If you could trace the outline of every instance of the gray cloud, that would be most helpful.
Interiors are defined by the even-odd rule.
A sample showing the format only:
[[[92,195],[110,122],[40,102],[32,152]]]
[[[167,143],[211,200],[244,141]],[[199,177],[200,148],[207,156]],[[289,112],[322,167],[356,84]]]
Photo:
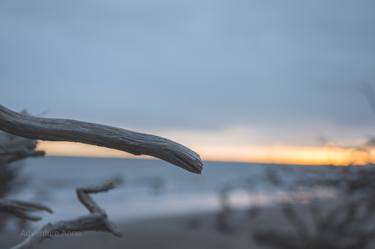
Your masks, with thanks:
[[[0,79],[2,104],[18,109],[28,107],[33,113],[47,109],[52,116],[63,116],[143,128],[212,129],[234,125],[241,125],[283,133],[280,129],[287,127],[286,134],[292,138],[296,129],[308,128],[318,136],[325,129],[316,124],[327,124],[360,132],[369,131],[375,120],[359,88],[361,82],[375,82],[375,33],[373,29],[375,22],[374,1],[366,1],[239,1],[153,1],[147,0],[135,1],[0,1]]]

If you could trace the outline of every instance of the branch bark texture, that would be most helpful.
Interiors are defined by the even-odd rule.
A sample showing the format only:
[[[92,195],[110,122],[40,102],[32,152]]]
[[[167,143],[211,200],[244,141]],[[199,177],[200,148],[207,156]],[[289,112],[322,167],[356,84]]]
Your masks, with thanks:
[[[186,147],[180,144],[165,138],[153,135],[141,133],[110,126],[67,119],[59,119],[35,117],[25,114],[15,112],[1,105],[0,106],[0,130],[19,136],[29,138],[42,140],[78,142],[115,149],[137,155],[149,155],[161,159],[194,173],[201,173],[203,167],[203,163],[198,154]]]

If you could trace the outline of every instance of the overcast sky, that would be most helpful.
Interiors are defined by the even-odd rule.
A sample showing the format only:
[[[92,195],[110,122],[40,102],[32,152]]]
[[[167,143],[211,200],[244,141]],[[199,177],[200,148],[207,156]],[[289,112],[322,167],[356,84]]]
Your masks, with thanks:
[[[0,103],[16,110],[24,108],[35,114],[47,111],[45,116],[73,118],[110,124],[143,131],[184,132],[191,134],[206,134],[207,140],[216,142],[216,136],[224,137],[220,142],[259,144],[316,144],[326,141],[349,144],[356,143],[375,133],[375,115],[371,111],[360,89],[362,83],[375,84],[375,1],[322,0],[306,1],[195,0],[177,1],[132,0],[80,1],[0,0]]]

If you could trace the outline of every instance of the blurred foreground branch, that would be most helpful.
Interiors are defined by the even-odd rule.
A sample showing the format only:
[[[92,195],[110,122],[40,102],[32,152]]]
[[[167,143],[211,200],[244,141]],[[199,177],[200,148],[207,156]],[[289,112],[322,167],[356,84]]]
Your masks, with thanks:
[[[29,236],[21,243],[11,248],[12,249],[19,249],[34,248],[37,244],[46,239],[50,239],[62,235],[66,235],[89,231],[99,231],[111,233],[115,236],[120,237],[121,233],[108,219],[106,212],[94,201],[90,195],[95,193],[106,192],[118,186],[122,182],[117,179],[113,179],[102,184],[95,186],[84,187],[76,189],[77,196],[79,200],[88,210],[90,214],[76,218],[77,219],[65,220],[47,224]]]
[[[375,202],[373,198],[375,191],[375,168],[371,167],[360,168],[352,167],[350,168],[335,168],[335,174],[330,176],[326,173],[325,175],[318,174],[310,178],[306,175],[298,180],[293,188],[302,187],[322,187],[329,188],[333,186],[336,188],[336,198],[329,200],[314,200],[304,205],[299,205],[296,199],[290,203],[282,203],[281,208],[282,214],[289,223],[291,230],[271,228],[255,230],[252,237],[260,244],[274,248],[287,249],[296,249],[305,248],[318,249],[322,248],[329,249],[356,249],[367,248],[374,243],[375,235]],[[278,188],[282,188],[283,183],[279,180]]]
[[[18,181],[16,181],[18,177],[19,165],[15,163],[29,157],[43,156],[45,152],[36,150],[37,141],[35,140],[20,137],[0,131],[0,212],[10,214],[19,218],[30,221],[36,221],[41,219],[41,217],[30,214],[31,212],[42,211],[52,212],[49,208],[36,203],[20,201],[5,199],[4,196],[13,189],[22,184]],[[3,224],[7,216],[3,215],[0,220],[1,220]],[[22,112],[26,115],[26,112]]]
[[[30,139],[17,136],[0,131],[0,166],[7,164],[30,157],[44,156],[44,151],[40,151],[36,150],[37,141],[34,139]],[[24,111],[23,115],[27,115]]]

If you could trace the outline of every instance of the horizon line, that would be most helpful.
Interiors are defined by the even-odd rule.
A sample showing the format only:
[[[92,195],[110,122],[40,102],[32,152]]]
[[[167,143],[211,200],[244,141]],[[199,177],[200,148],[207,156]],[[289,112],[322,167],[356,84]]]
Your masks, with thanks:
[[[212,162],[232,162],[254,164],[294,165],[314,166],[338,166],[365,165],[375,162],[375,149],[369,149],[345,147],[323,146],[289,146],[285,145],[271,146],[196,146],[191,147],[201,155],[202,160]],[[121,151],[90,145],[80,144],[82,143],[38,141],[37,149],[45,151],[48,156],[82,157],[101,158],[115,158],[138,159],[151,159],[152,157],[143,155],[137,156]]]
[[[228,163],[260,165],[279,166],[290,166],[313,167],[363,167],[367,165],[354,164],[350,165],[343,165],[321,164],[301,164],[285,163],[265,162],[247,161],[225,160],[217,160],[207,159],[202,162],[215,163]],[[78,155],[62,155],[46,154],[40,158],[46,157],[63,158],[74,158],[103,159],[107,159],[130,160],[136,160],[159,161],[164,162],[171,165],[170,163],[155,157],[147,156],[134,156],[129,157],[125,156],[100,156]],[[373,164],[370,161],[368,164],[369,165]]]

